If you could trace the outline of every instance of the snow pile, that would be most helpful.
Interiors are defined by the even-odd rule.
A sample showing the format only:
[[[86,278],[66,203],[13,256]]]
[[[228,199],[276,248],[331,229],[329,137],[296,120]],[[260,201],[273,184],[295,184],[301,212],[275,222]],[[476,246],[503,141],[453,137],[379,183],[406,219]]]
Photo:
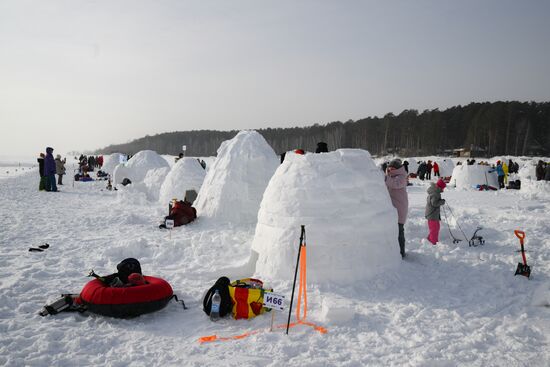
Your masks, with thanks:
[[[521,180],[529,179],[532,180],[536,180],[536,165],[538,161],[534,161],[530,162],[527,162],[523,164],[520,168],[518,172],[518,175]]]
[[[195,205],[199,216],[204,217],[215,218],[221,222],[225,221],[236,223],[252,223],[256,222],[258,210],[265,188],[280,162],[277,155],[261,135],[255,131],[241,131],[233,139],[223,142],[218,150],[218,156],[207,173],[202,187],[196,200]]]
[[[103,166],[102,164],[101,170],[112,175],[113,174],[116,167],[116,166],[120,164],[120,157],[126,156],[121,153],[111,153],[113,154],[103,156],[104,161],[103,162]]]
[[[278,168],[265,191],[258,215],[258,221],[252,246],[252,250],[258,254],[256,273],[272,279],[291,280],[296,263],[300,225],[306,225],[308,255],[308,279],[317,282],[349,283],[351,278],[356,283],[387,270],[399,264],[400,260],[397,238],[397,213],[391,202],[384,180],[382,171],[377,167],[367,151],[355,149],[341,149],[330,153],[301,155],[287,154],[284,163]]]
[[[194,190],[198,193],[204,180],[206,173],[196,158],[184,157],[177,162],[172,168],[166,177],[160,189],[160,203],[168,203],[173,198],[184,199],[186,190]]]
[[[498,188],[498,176],[494,169],[489,166],[483,165],[457,165],[452,172],[452,177],[450,183],[458,188],[468,189],[472,188],[476,188],[477,185],[486,185]]]
[[[148,171],[153,169],[167,167],[169,168],[167,161],[155,152],[150,150],[145,150],[137,153],[125,164],[121,164],[117,165],[113,172],[114,182],[117,184],[121,183],[124,178],[129,178],[134,183],[142,182],[146,176]]]

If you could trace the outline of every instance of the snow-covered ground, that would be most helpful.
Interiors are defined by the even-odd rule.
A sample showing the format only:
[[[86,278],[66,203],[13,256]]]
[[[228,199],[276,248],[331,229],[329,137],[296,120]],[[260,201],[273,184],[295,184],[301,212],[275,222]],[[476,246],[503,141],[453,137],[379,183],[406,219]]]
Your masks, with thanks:
[[[4,178],[17,176],[25,173],[36,168],[37,170],[38,164],[36,158],[29,157],[11,156],[0,156],[0,180]]]
[[[398,266],[367,281],[356,281],[351,277],[345,285],[328,282],[308,284],[309,319],[327,328],[329,333],[322,335],[307,327],[292,328],[288,336],[280,330],[268,332],[271,317],[269,313],[250,320],[225,319],[213,324],[202,311],[202,296],[218,277],[226,275],[233,279],[252,275],[247,263],[256,225],[237,223],[218,224],[200,219],[190,225],[173,230],[170,238],[167,232],[158,229],[159,220],[166,214],[166,204],[149,201],[137,190],[106,191],[104,181],[72,183],[69,175],[58,193],[38,192],[38,174],[36,169],[0,180],[0,366],[159,366],[164,365],[203,366],[367,366],[550,366],[550,183],[522,180],[522,190],[487,192],[449,188],[443,194],[466,233],[471,234],[477,225],[484,226],[485,246],[469,247],[465,240],[454,245],[442,221],[441,244],[433,246],[420,243],[427,233],[424,215],[427,183],[411,179],[409,219],[405,227],[408,256]],[[184,311],[175,301],[161,311],[132,319],[116,319],[90,314],[65,313],[41,318],[37,313],[43,305],[54,300],[62,293],[77,293],[89,279],[85,276],[92,267],[99,275],[114,272],[117,263],[128,256],[140,259],[144,273],[166,279],[190,309]],[[520,258],[518,240],[513,233],[514,228],[526,231],[527,260],[532,269],[531,279],[513,275]],[[197,338],[208,335],[231,336],[253,330],[264,331],[240,340],[199,345]],[[284,278],[269,280],[276,292],[290,297],[293,273]],[[28,252],[28,247],[35,247],[46,242],[51,246],[43,252]],[[276,314],[276,324],[286,322],[286,315]],[[451,220],[451,230],[460,236],[455,220]],[[307,247],[313,252],[316,244],[310,241]],[[395,255],[399,256],[396,238]]]

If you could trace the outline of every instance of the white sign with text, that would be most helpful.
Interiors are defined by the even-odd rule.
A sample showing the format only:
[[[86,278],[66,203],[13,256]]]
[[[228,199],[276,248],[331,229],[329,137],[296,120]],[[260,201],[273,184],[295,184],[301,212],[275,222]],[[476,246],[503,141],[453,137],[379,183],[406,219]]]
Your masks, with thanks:
[[[166,219],[165,221],[165,225],[167,229],[173,229],[174,227],[174,220],[172,219]]]
[[[281,311],[283,311],[285,306],[285,297],[282,295],[277,294],[270,292],[266,292],[264,293],[263,302],[263,306],[269,308]]]

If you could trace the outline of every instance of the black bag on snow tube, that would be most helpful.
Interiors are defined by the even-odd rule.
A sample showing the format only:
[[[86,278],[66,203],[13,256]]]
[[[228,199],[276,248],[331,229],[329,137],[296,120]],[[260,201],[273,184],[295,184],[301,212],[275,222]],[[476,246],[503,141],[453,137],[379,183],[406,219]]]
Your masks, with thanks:
[[[134,258],[125,259],[117,265],[118,277],[124,284],[128,283],[128,276],[133,273],[137,273],[142,274],[141,266],[138,260]]]
[[[211,308],[212,298],[217,289],[221,297],[220,311],[219,312],[221,318],[232,312],[233,305],[229,291],[230,280],[226,277],[220,277],[216,282],[207,292],[204,298],[203,303],[203,311],[208,315],[210,315]]]

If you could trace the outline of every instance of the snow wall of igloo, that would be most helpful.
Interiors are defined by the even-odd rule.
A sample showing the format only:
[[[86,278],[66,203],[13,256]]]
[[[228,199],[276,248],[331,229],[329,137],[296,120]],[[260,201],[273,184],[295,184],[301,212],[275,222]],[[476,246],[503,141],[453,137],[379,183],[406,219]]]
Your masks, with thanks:
[[[112,153],[112,154],[104,156],[103,166],[102,164],[101,170],[112,175],[114,172],[115,167],[120,164],[120,156],[126,156],[120,153]]]
[[[296,263],[301,224],[306,225],[308,280],[316,282],[348,283],[370,278],[400,263],[398,240],[397,212],[391,203],[382,172],[376,165],[367,151],[356,149],[341,149],[330,153],[300,155],[288,154],[271,179],[265,191],[258,215],[258,221],[252,246],[252,257],[257,256],[256,273],[268,279],[292,280]]]
[[[495,169],[485,165],[466,165],[462,164],[455,167],[452,173],[450,184],[463,189],[475,189],[477,185],[487,185],[498,188],[498,177]]]
[[[129,178],[133,183],[142,182],[145,178],[149,170],[166,167],[170,167],[166,160],[155,152],[150,150],[145,150],[137,153],[126,163],[117,165],[113,173],[114,184],[120,184],[124,178]]]
[[[260,133],[253,131],[241,131],[232,139],[223,142],[218,150],[216,159],[208,170],[195,204],[199,217],[211,218],[221,222],[244,223],[255,223],[263,193],[269,181],[279,164],[279,158]]]
[[[184,157],[174,164],[164,181],[160,189],[160,196],[159,201],[164,204],[169,203],[171,199],[176,198],[182,201],[185,197],[185,192],[188,190],[194,190],[198,193],[199,192],[205,177],[206,173],[196,158]]]

